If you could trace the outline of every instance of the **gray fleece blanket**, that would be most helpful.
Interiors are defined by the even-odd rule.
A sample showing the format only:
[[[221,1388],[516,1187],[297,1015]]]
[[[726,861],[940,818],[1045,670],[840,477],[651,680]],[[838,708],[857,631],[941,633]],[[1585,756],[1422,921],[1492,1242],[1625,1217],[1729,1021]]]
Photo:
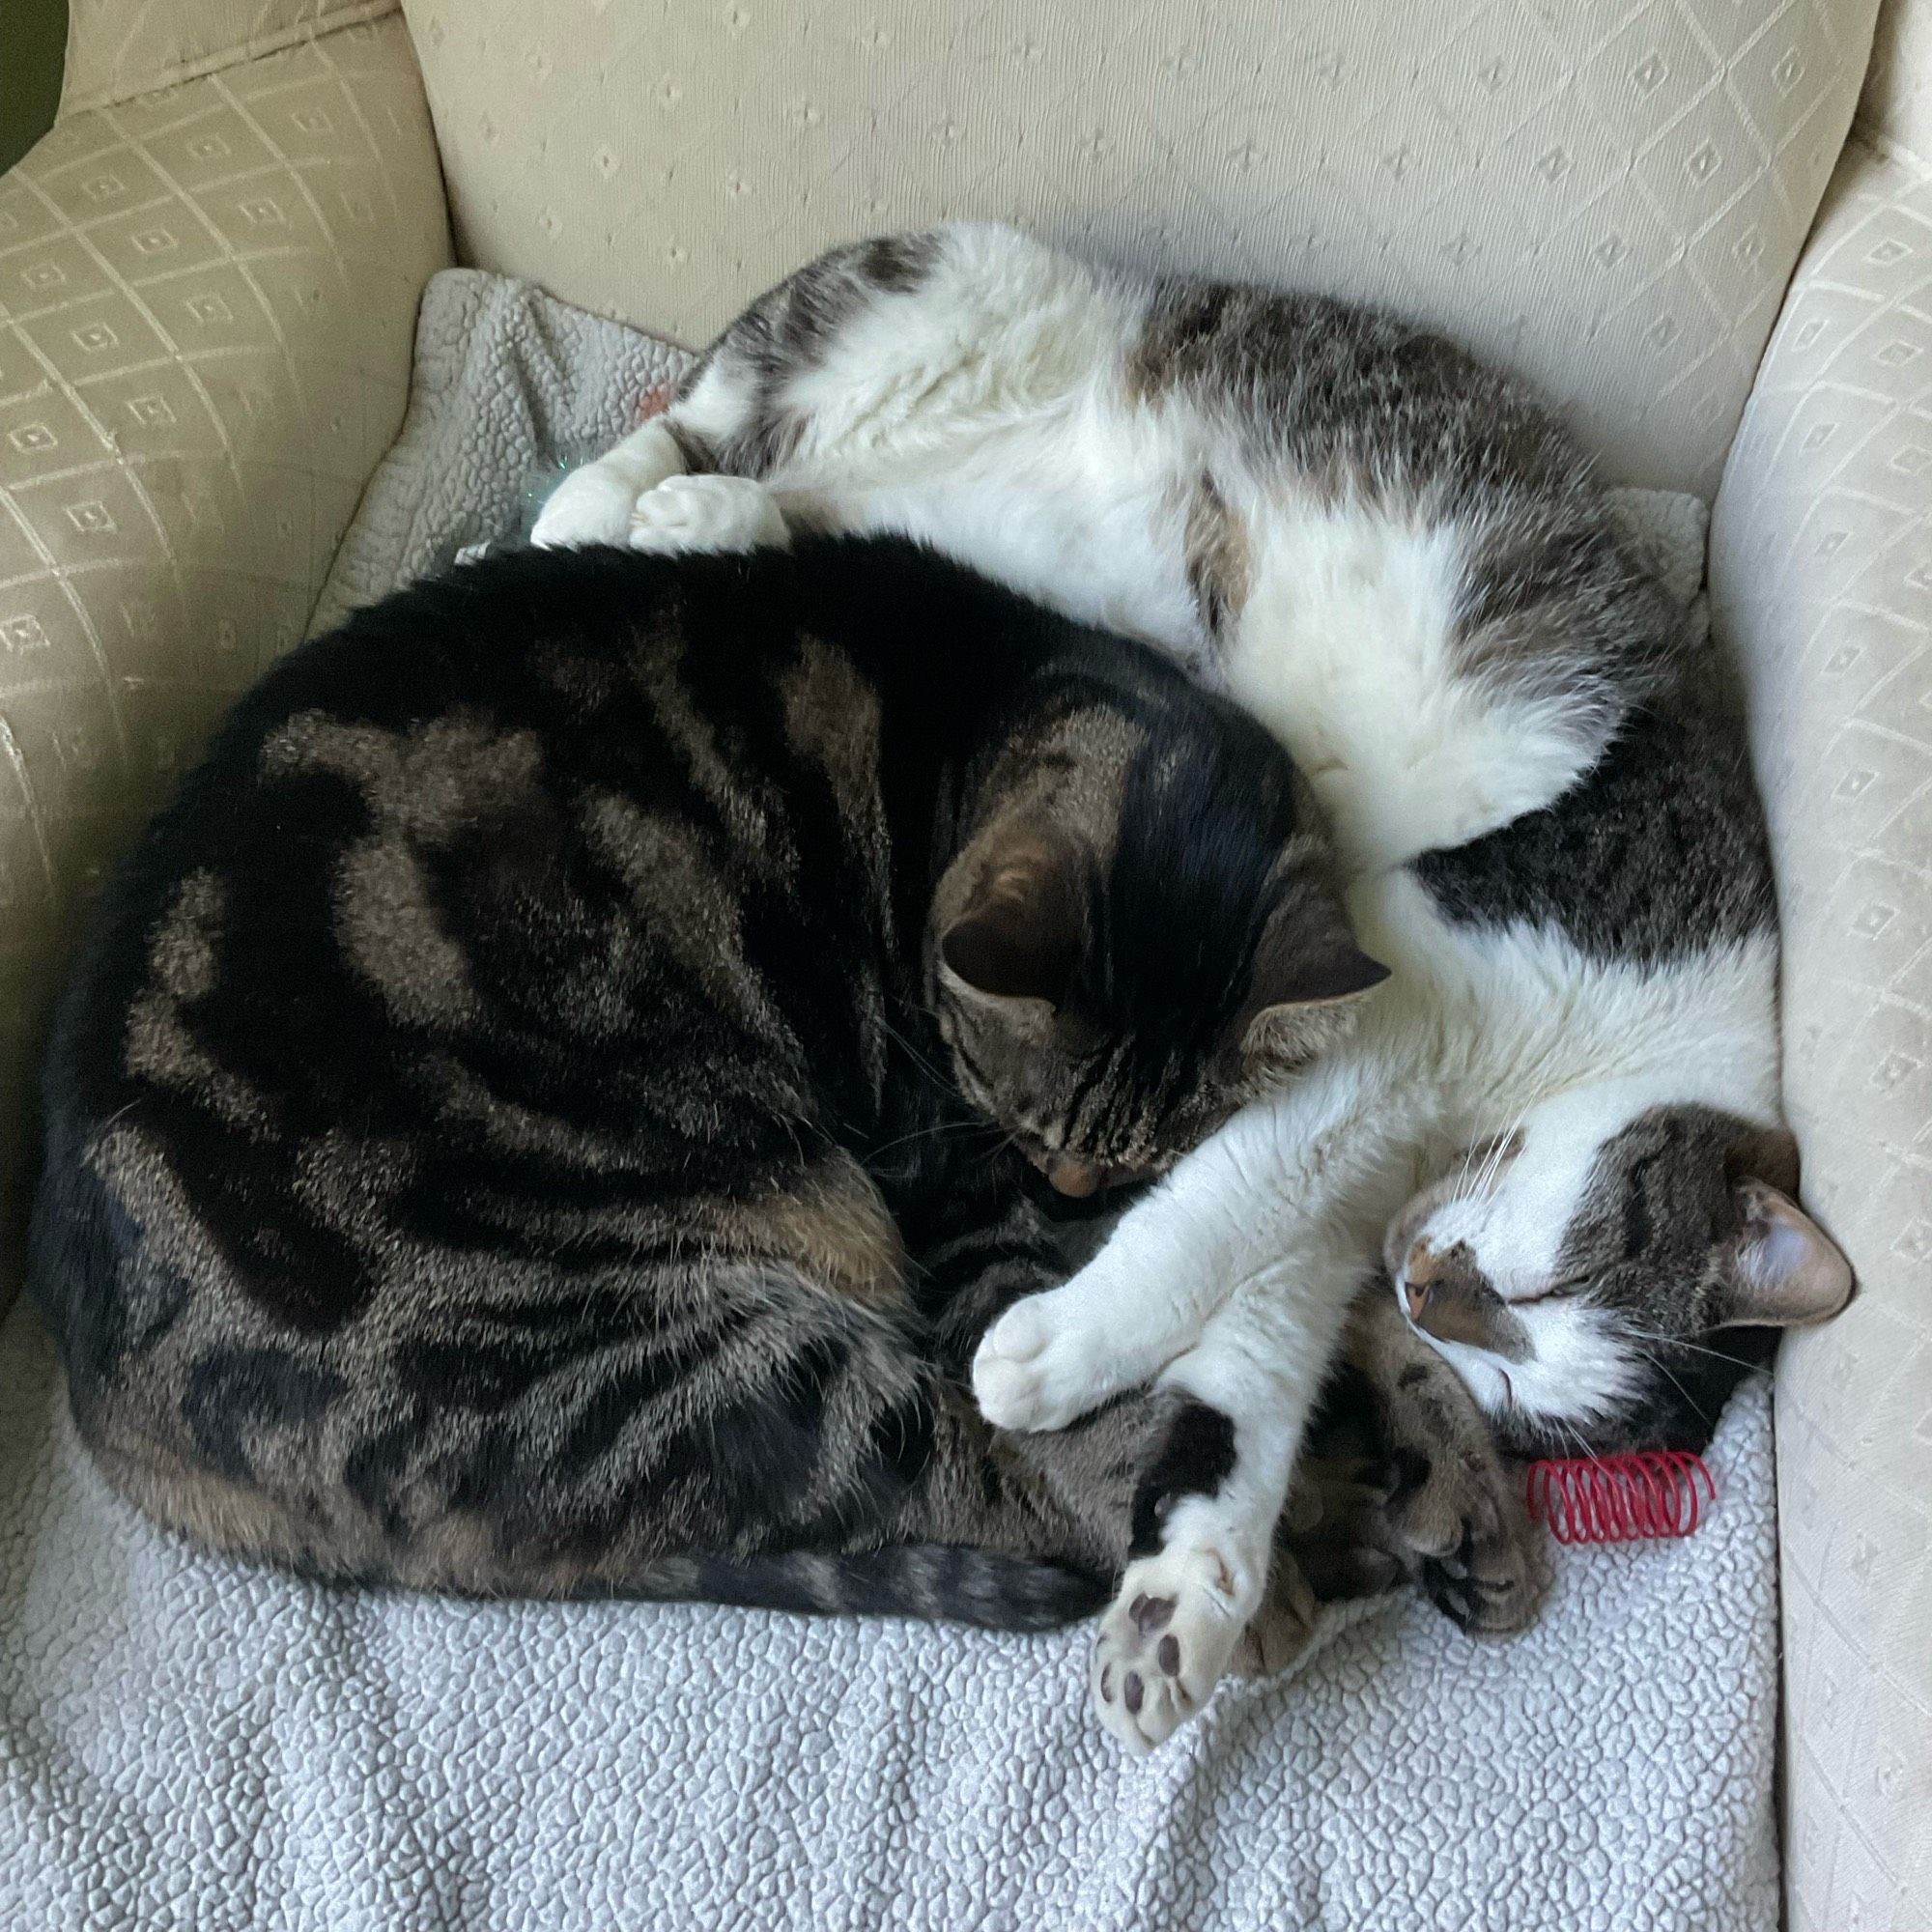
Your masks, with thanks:
[[[1084,1712],[1086,1631],[1025,1638],[876,1621],[820,1622],[705,1606],[462,1604],[330,1590],[208,1557],[149,1527],[104,1490],[73,1439],[48,1337],[24,1303],[0,1329],[0,1927],[390,1930],[394,1928],[1020,1928],[1020,1932],[1371,1932],[1479,1927],[1497,1932],[1771,1932],[1777,1919],[1772,1783],[1776,1683],[1775,1533],[1768,1389],[1741,1390],[1711,1451],[1718,1503],[1688,1542],[1558,1552],[1556,1586],[1541,1623],[1510,1644],[1479,1646],[1408,1599],[1338,1612],[1292,1675],[1222,1687],[1202,1719],[1147,1761],[1125,1759]],[[499,279],[461,270],[433,281],[422,308],[414,399],[400,441],[370,489],[317,621],[481,541],[513,539],[554,458],[590,452],[628,426],[644,392],[677,369],[678,354]],[[1701,512],[1685,498],[1634,504],[1687,602],[1701,577]]]

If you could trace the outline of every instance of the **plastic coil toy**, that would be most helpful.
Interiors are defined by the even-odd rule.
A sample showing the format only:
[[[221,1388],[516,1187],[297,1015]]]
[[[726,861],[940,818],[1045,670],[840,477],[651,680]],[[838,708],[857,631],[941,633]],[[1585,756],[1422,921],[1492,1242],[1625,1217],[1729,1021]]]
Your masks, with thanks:
[[[1532,1516],[1546,1520],[1553,1538],[1560,1544],[1593,1544],[1687,1537],[1698,1527],[1706,1504],[1715,1500],[1715,1484],[1700,1457],[1686,1452],[1652,1451],[1597,1458],[1541,1460],[1528,1470],[1527,1503]]]

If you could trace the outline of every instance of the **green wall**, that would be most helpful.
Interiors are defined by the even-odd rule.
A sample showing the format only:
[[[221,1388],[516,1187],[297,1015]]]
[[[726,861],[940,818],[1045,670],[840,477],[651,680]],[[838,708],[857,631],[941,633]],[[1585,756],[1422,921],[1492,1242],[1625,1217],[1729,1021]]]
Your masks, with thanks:
[[[11,166],[50,126],[58,102],[67,25],[67,0],[0,0],[0,172]]]

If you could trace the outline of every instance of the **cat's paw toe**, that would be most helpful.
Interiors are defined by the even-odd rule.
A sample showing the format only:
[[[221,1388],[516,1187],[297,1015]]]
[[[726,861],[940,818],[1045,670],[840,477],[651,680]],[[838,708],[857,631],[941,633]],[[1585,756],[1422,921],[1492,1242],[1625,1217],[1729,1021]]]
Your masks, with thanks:
[[[1309,1647],[1318,1627],[1321,1606],[1317,1593],[1293,1557],[1278,1550],[1264,1602],[1247,1626],[1231,1656],[1229,1670],[1238,1676],[1259,1677],[1277,1674],[1295,1662]]]
[[[1049,1309],[1037,1305],[1049,1297],[1034,1296],[1015,1304],[985,1333],[973,1364],[973,1388],[982,1415],[997,1427],[1017,1431],[1048,1431],[1065,1427],[1112,1391],[1094,1384],[1094,1361],[1082,1337],[1060,1326]]]
[[[1551,1576],[1543,1533],[1529,1516],[1520,1481],[1502,1458],[1486,1446],[1435,1456],[1419,1478],[1411,1468],[1398,1485],[1389,1506],[1391,1525],[1417,1564],[1421,1588],[1443,1614],[1473,1634],[1499,1635],[1521,1630],[1533,1619],[1548,1590]]]
[[[652,554],[738,553],[768,546],[784,547],[789,535],[772,495],[753,479],[733,476],[682,474],[671,476],[637,499],[629,515],[627,539],[632,549]]]
[[[1293,1487],[1277,1532],[1277,1561],[1295,1573],[1318,1604],[1378,1596],[1405,1583],[1415,1574],[1417,1559],[1394,1535],[1388,1517],[1389,1492],[1384,1473],[1378,1463],[1305,1454],[1295,1467]]]
[[[1252,1605],[1244,1605],[1234,1566],[1217,1550],[1182,1547],[1129,1565],[1114,1605],[1103,1618],[1094,1656],[1091,1684],[1094,1706],[1102,1723],[1135,1753],[1145,1753],[1165,1741],[1203,1707],[1228,1667],[1252,1613]]]
[[[638,499],[635,482],[592,463],[566,475],[542,507],[531,531],[531,542],[537,548],[572,548],[595,545],[623,545],[629,538],[632,515]]]

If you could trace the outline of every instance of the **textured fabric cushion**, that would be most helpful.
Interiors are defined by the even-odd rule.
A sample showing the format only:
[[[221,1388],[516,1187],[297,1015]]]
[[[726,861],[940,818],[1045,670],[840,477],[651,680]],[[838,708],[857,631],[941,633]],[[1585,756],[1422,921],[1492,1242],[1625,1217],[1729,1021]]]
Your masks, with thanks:
[[[297,640],[359,492],[403,413],[415,300],[428,274],[448,261],[444,214],[427,116],[401,20],[331,36],[111,108],[70,114],[0,185],[0,1306],[13,1294],[24,1126],[43,1015],[74,909],[220,711],[275,652]]]
[[[395,11],[396,0],[69,0],[69,29],[63,96],[64,112],[112,104],[289,45],[342,25],[372,19]]]
[[[831,241],[955,214],[1014,216],[1049,238],[1140,261],[1320,287],[1395,302],[1538,379],[1625,479],[1710,492],[1817,200],[1841,146],[1866,59],[1876,0],[1640,0],[1614,6],[1495,0],[1303,0],[1292,7],[1219,0],[933,0],[882,10],[871,0],[676,6],[643,20],[627,5],[540,9],[523,0],[405,0],[433,105],[463,260],[531,278],[577,303],[697,343],[758,291]]]
[[[1778,1451],[1786,1639],[1788,1863],[1793,1932],[1915,1932],[1932,1922],[1932,179],[1856,146],[1847,151],[1772,344],[1716,504],[1711,563],[1717,623],[1742,654],[1751,694],[1756,760],[1773,820],[1784,929],[1785,1096],[1803,1147],[1804,1194],[1855,1262],[1859,1293],[1837,1321],[1786,1344],[1778,1375]]]
[[[327,1589],[206,1558],[150,1528],[105,1492],[73,1440],[39,1318],[22,1302],[0,1336],[0,1924],[42,1932],[248,1927],[287,1932],[1773,1932],[1778,1919],[1770,1796],[1776,1667],[1768,1398],[1760,1383],[1734,1401],[1711,1458],[1722,1493],[1716,1513],[1689,1543],[1566,1552],[1544,1622],[1509,1645],[1474,1645],[1420,1602],[1330,1626],[1326,1646],[1293,1678],[1224,1687],[1203,1719],[1150,1760],[1128,1760],[1084,1711],[1086,1630],[1035,1639],[879,1621],[815,1621],[694,1605],[467,1604]]]
[[[404,582],[441,568],[475,547],[526,540],[537,509],[566,463],[594,458],[635,426],[649,393],[682,375],[693,359],[687,352],[546,298],[528,286],[478,271],[455,270],[434,276],[423,298],[411,385],[411,404],[396,442],[374,473],[317,603],[309,630],[318,634]]]

